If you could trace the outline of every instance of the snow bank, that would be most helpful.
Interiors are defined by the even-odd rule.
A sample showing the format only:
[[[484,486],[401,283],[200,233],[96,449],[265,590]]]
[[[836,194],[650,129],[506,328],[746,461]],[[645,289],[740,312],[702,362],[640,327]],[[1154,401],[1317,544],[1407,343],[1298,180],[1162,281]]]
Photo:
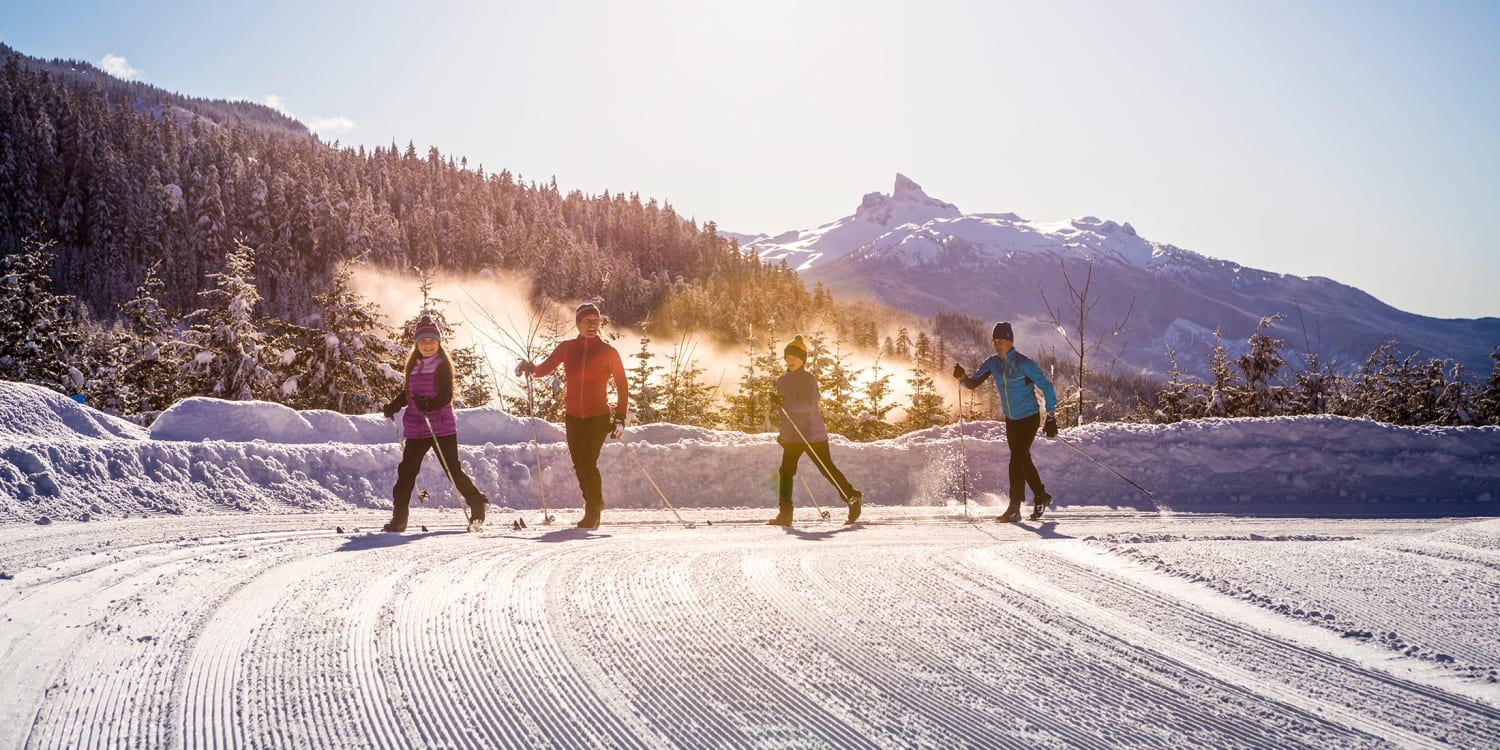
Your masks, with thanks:
[[[0,444],[7,444],[16,439],[79,438],[110,439],[141,439],[146,431],[133,423],[82,407],[71,399],[55,392],[33,385],[5,382],[0,384]]]
[[[42,389],[0,382],[5,427],[0,432],[0,523],[166,513],[328,511],[388,507],[400,450],[392,427],[378,415],[347,416],[324,412],[296,412],[274,404],[190,399],[170,409],[147,432]],[[1033,455],[1059,510],[1083,506],[1258,515],[1500,515],[1500,428],[1406,428],[1335,417],[1286,417],[1254,420],[1206,420],[1169,425],[1098,424],[1063,431],[1065,442],[1039,438]],[[654,508],[661,502],[646,473],[678,507],[774,507],[780,449],[770,434],[751,435],[674,425],[647,425],[628,429],[625,443],[609,440],[600,458],[608,507]],[[1003,424],[980,422],[937,428],[871,444],[833,438],[833,459],[872,505],[957,505],[966,491],[971,505],[1000,505],[1009,483]],[[541,499],[529,420],[486,408],[458,412],[464,468],[498,507],[537,508]],[[549,506],[575,508],[582,503],[560,426],[538,423],[542,475]],[[834,490],[805,459],[795,497],[805,506],[809,487],[823,506],[842,506]],[[435,505],[455,506],[458,499],[431,458],[417,482]],[[1155,493],[1150,498],[1084,455],[1081,450]]]

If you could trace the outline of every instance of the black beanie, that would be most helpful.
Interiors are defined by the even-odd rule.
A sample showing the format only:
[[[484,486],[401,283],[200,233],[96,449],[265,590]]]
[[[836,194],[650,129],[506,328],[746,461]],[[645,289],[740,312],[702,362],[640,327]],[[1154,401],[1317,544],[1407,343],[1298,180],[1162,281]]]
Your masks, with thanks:
[[[804,361],[808,359],[808,350],[801,335],[796,335],[793,341],[787,344],[784,350],[784,355],[792,355]]]
[[[1011,324],[1008,322],[999,322],[995,324],[992,333],[992,340],[1002,339],[1014,341],[1014,337]]]

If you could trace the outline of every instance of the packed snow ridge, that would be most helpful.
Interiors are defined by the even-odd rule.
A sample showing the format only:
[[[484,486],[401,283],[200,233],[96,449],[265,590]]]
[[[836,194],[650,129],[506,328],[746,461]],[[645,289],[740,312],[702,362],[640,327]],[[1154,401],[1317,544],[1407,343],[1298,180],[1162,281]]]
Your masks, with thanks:
[[[324,411],[298,412],[273,403],[190,398],[165,411],[147,431],[36,386],[0,382],[0,523],[54,521],[153,514],[202,514],[240,510],[286,512],[388,509],[400,451],[394,425],[377,414],[350,416]],[[1264,419],[1206,420],[1167,425],[1099,424],[1063,430],[1063,441],[1040,439],[1033,453],[1057,506],[1107,506],[1148,511],[1225,512],[1278,515],[1495,515],[1500,507],[1500,427],[1399,427],[1337,417],[1284,417]],[[772,436],[663,424],[630,426],[625,437],[642,463],[639,467],[619,440],[607,443],[600,461],[609,508],[659,508],[653,480],[675,505],[686,508],[772,507],[780,449]],[[858,444],[835,436],[832,443],[839,464],[872,506],[952,506],[967,493],[973,503],[998,504],[1008,488],[1003,424],[980,422],[929,429],[889,440]],[[556,508],[582,505],[562,432],[557,425],[538,423],[539,448],[533,451],[530,419],[492,408],[458,409],[460,445],[467,472],[498,508],[538,508],[537,450],[548,501]],[[418,482],[440,504],[457,506],[457,498],[434,461],[427,461]],[[837,495],[809,468],[810,489],[830,503]],[[1096,463],[1094,459],[1155,493],[1149,498]]]

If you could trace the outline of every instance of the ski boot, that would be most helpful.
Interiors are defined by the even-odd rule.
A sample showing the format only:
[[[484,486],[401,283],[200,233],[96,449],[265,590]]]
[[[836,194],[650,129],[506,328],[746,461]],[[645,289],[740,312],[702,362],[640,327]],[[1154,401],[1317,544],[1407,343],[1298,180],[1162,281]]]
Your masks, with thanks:
[[[1005,512],[996,518],[996,521],[1002,523],[1018,523],[1021,519],[1020,501],[1014,499],[1010,504]]]
[[[793,522],[793,506],[790,500],[784,500],[779,502],[778,514],[772,519],[767,522],[767,525],[775,526],[788,527],[792,526]]]
[[[1044,491],[1035,495],[1034,500],[1033,510],[1029,517],[1033,521],[1041,520],[1045,511],[1052,504],[1052,497]]]
[[[407,527],[407,518],[405,514],[397,514],[381,528],[383,532],[404,532]]]
[[[482,532],[484,522],[486,515],[486,509],[488,502],[487,496],[480,494],[477,499],[468,502],[468,506],[470,511],[470,517],[468,526],[468,530],[472,532]]]
[[[863,496],[861,491],[854,490],[846,501],[848,505],[848,515],[845,521],[846,525],[855,523],[859,518],[861,513]]]

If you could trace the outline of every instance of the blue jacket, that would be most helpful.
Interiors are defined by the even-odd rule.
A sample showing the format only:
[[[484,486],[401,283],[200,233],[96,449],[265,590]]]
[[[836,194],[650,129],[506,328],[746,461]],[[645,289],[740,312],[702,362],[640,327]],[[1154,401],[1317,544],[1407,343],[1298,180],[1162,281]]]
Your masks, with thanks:
[[[962,381],[967,388],[975,389],[991,375],[995,377],[1004,417],[1011,420],[1020,420],[1039,413],[1038,404],[1033,391],[1033,383],[1042,390],[1047,413],[1056,412],[1056,397],[1054,387],[1037,364],[1013,349],[1003,358],[997,354],[989,357],[967,378]]]

